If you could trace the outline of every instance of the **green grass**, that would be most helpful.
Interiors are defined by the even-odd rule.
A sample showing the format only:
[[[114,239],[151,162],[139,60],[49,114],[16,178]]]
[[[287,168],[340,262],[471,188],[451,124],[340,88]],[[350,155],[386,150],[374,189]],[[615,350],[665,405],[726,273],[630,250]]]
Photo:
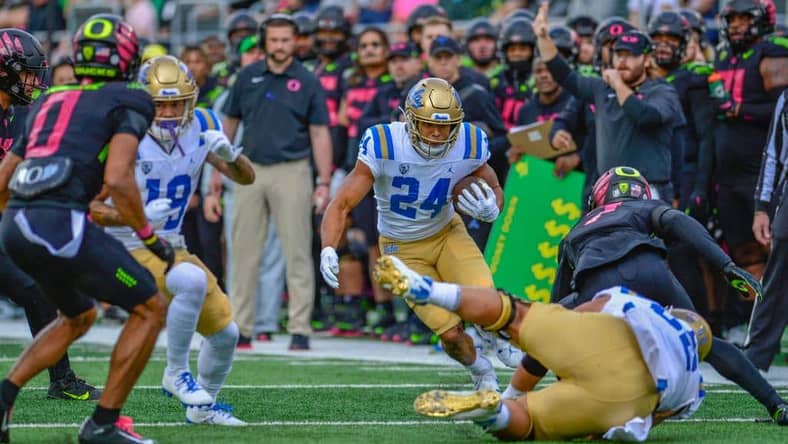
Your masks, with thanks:
[[[228,387],[220,395],[220,400],[232,404],[238,417],[256,425],[242,429],[182,425],[184,412],[179,403],[163,396],[157,388],[164,365],[162,353],[157,351],[137,384],[142,387],[133,391],[124,410],[138,424],[151,424],[135,428],[144,435],[165,443],[310,443],[462,443],[495,442],[472,424],[436,423],[415,414],[412,409],[413,398],[430,387],[407,387],[418,384],[433,386],[444,385],[458,389],[467,387],[468,377],[461,369],[455,368],[354,361],[298,359],[276,357],[241,355],[227,381],[227,385],[299,385],[293,388],[251,387]],[[715,389],[731,390],[733,386],[713,386],[692,423],[667,423],[652,431],[651,442],[721,443],[785,443],[788,439],[788,431],[769,423],[725,422],[739,418],[766,418],[766,411],[743,392],[715,393]],[[48,382],[46,375],[40,375],[22,391],[15,406],[12,443],[61,443],[76,442],[77,424],[92,412],[92,403],[48,400],[44,388]],[[108,356],[108,349],[75,345],[71,350],[73,365],[78,374],[94,384],[103,384],[108,364],[99,360]],[[21,344],[3,342],[0,346],[0,357],[15,358],[21,350]],[[339,384],[390,384],[400,386],[391,388],[350,388],[318,387]],[[5,374],[13,363],[11,359],[3,359],[0,368]],[[507,382],[511,371],[500,372],[501,380]]]

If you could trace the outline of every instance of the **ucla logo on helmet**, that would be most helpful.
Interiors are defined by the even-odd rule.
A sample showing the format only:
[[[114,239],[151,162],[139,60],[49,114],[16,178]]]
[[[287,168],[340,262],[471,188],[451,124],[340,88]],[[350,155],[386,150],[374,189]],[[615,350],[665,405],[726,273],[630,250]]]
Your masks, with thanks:
[[[415,108],[420,108],[424,106],[423,97],[426,88],[422,87],[415,89],[411,94],[408,99],[411,103],[411,106]]]
[[[447,121],[451,118],[448,114],[444,113],[433,113],[431,117],[432,117],[433,120],[440,121]]]

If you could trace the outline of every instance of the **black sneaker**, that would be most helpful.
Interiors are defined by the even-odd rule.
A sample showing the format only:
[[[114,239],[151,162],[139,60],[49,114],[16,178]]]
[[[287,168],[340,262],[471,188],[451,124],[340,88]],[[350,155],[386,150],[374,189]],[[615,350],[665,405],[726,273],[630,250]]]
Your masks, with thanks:
[[[155,444],[154,440],[144,438],[130,429],[126,430],[119,427],[117,423],[98,426],[90,416],[83,423],[79,432],[79,444]]]
[[[102,391],[89,384],[84,380],[76,376],[72,370],[69,370],[67,374],[61,379],[51,382],[47,394],[48,398],[55,399],[59,399],[85,401],[93,401],[97,400],[101,397]]]
[[[253,348],[252,345],[252,338],[247,336],[241,335],[239,335],[239,338],[237,343],[236,348],[240,350],[250,350]]]
[[[0,443],[6,443],[10,442],[10,428],[13,406],[8,408],[0,407]]]
[[[293,334],[291,338],[291,342],[289,346],[289,350],[294,351],[305,351],[310,350],[309,337],[304,335],[298,334]]]
[[[392,315],[384,314],[372,325],[368,326],[367,330],[368,334],[373,335],[379,337],[390,327],[396,324],[397,322],[396,318]]]
[[[780,404],[777,408],[772,417],[775,423],[781,426],[788,426],[788,404]]]

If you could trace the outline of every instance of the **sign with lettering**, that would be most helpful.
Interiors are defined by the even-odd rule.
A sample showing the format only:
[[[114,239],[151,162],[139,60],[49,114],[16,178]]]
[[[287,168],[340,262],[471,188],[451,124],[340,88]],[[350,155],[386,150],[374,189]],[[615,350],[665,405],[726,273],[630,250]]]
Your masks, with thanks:
[[[553,175],[553,163],[524,155],[510,170],[505,187],[504,206],[492,229],[486,248],[485,256],[493,274],[495,285],[532,301],[549,302],[551,289],[557,273],[558,244],[580,218],[582,213],[581,196],[584,179],[583,173],[571,172],[561,180]]]

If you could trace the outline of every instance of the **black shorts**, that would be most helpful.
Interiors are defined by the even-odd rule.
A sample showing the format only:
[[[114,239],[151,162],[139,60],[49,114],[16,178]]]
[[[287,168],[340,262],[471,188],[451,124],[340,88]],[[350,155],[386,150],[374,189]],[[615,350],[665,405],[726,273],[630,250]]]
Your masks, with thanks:
[[[717,206],[719,213],[720,228],[722,229],[724,238],[731,249],[743,246],[747,244],[756,242],[752,230],[754,210],[754,201],[755,183],[720,184],[717,199]]]
[[[630,289],[663,305],[676,307],[696,311],[686,291],[671,272],[666,261],[661,254],[655,251],[641,248],[628,253],[625,257],[615,262],[593,269],[583,271],[577,278],[577,284],[578,292],[570,294],[560,301],[555,301],[568,308],[572,309],[581,304],[592,300],[594,295],[600,291],[615,286],[622,286]]]
[[[65,316],[74,317],[93,307],[93,298],[98,299],[131,311],[136,306],[145,302],[159,291],[150,272],[139,264],[126,250],[122,244],[95,225],[86,221],[81,242],[75,242],[75,249],[60,255],[52,254],[40,241],[46,242],[50,248],[57,250],[71,242],[72,210],[48,207],[32,207],[23,209],[11,208],[4,213],[0,226],[0,243],[10,258],[40,285],[48,297]],[[39,242],[33,242],[26,237],[14,219],[22,211],[34,236],[41,238]]]

